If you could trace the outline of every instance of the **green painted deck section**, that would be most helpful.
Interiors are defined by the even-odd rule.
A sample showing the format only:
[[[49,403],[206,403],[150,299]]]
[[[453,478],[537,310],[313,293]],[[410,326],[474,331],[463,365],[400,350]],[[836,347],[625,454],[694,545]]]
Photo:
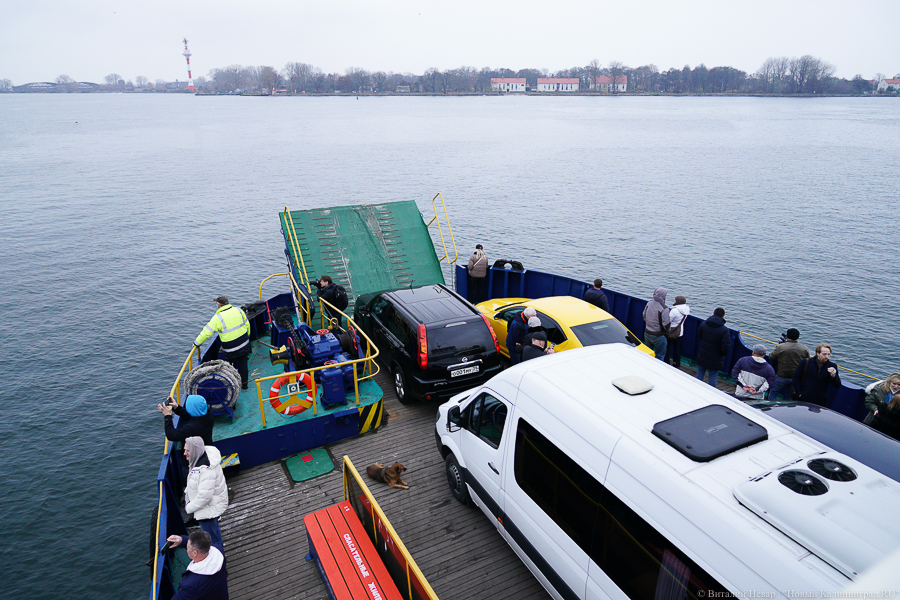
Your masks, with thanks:
[[[283,373],[283,365],[272,365],[269,360],[269,349],[253,341],[253,351],[248,362],[249,376],[249,389],[241,391],[235,407],[233,421],[229,421],[228,417],[216,417],[214,427],[213,442],[263,430],[259,399],[254,379]],[[344,411],[355,406],[355,397],[351,394],[347,394],[347,403],[325,409],[317,400],[317,415],[312,407],[297,415],[286,416],[275,411],[268,399],[269,390],[274,380],[262,382],[263,408],[267,422],[265,430],[313,418],[327,414]],[[384,396],[381,388],[371,378],[360,382],[360,407],[377,403]],[[318,398],[321,398],[321,388],[318,392]]]
[[[346,288],[350,301],[349,308],[351,312],[356,297],[370,292],[445,282],[431,237],[415,201],[402,201],[392,203],[333,207],[325,209],[290,211],[290,224],[286,220],[284,212],[280,214],[282,229],[292,261],[300,265],[289,237],[291,222],[309,280],[329,274],[335,282]]]

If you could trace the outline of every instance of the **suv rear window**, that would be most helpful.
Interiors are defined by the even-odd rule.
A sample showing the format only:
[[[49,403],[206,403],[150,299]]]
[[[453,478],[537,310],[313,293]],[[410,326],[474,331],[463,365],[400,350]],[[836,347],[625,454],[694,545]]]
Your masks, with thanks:
[[[493,339],[483,321],[481,319],[474,321],[453,323],[442,326],[427,329],[427,337],[429,357],[436,359],[460,356],[483,352],[494,349]]]
[[[587,346],[614,343],[625,343],[633,346],[637,346],[641,343],[636,337],[615,319],[604,320],[572,327],[571,328],[573,332],[583,346]]]

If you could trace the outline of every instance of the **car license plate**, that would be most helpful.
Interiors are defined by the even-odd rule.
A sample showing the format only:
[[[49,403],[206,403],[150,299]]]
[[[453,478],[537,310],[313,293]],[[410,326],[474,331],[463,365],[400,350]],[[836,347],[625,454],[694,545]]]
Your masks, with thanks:
[[[451,371],[450,372],[450,377],[452,378],[460,376],[479,372],[479,366],[471,366],[473,367],[468,367]]]

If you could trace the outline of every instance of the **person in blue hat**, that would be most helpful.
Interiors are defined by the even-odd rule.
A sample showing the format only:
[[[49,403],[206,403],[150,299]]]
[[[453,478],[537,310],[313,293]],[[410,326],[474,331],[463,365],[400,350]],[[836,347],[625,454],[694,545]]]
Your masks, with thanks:
[[[214,418],[209,409],[206,401],[201,395],[189,395],[183,406],[177,406],[172,396],[168,397],[165,404],[158,404],[158,409],[164,416],[165,435],[170,441],[183,442],[189,437],[196,436],[201,437],[205,445],[213,445],[212,435]],[[178,415],[180,419],[177,428],[173,422],[173,413]]]

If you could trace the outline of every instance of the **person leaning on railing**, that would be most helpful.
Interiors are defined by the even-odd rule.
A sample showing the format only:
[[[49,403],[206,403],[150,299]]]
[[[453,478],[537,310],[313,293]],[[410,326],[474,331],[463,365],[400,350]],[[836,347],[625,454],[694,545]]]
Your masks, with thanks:
[[[192,560],[185,570],[173,600],[191,599],[198,600],[219,600],[228,598],[226,562],[224,555],[219,549],[211,545],[211,539],[208,533],[202,530],[193,532],[188,536],[171,535],[166,540],[175,547],[184,546],[187,550],[187,555]]]

